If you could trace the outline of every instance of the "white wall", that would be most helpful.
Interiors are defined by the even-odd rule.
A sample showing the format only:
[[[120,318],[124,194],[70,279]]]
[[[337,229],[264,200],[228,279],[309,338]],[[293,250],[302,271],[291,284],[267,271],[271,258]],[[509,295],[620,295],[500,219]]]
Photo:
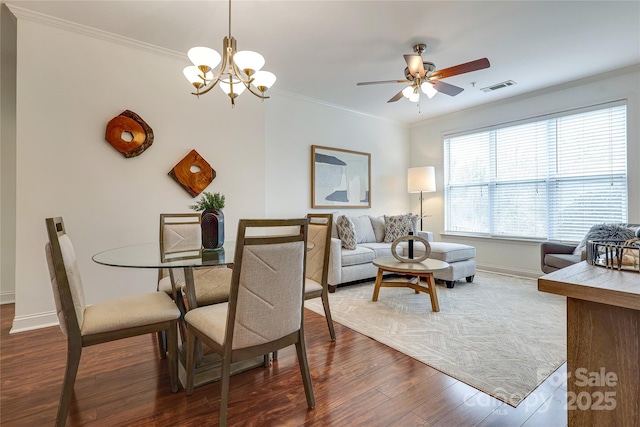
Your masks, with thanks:
[[[311,146],[316,145],[342,148],[371,154],[371,209],[345,209],[339,210],[353,216],[366,214],[374,215],[407,213],[409,208],[406,186],[406,171],[409,157],[408,152],[409,131],[408,127],[336,108],[291,95],[280,93],[268,101],[266,111],[266,160],[265,177],[267,194],[266,211],[268,216],[304,215],[309,212],[336,212],[336,209],[311,209]]]
[[[535,277],[541,275],[539,249],[539,242],[529,242],[447,236],[440,234],[444,232],[443,178],[443,137],[447,134],[536,116],[621,99],[627,99],[627,104],[629,216],[629,222],[636,223],[640,222],[640,131],[640,125],[637,120],[640,115],[640,67],[637,66],[517,97],[425,121],[413,126],[411,130],[411,166],[436,165],[438,192],[425,194],[425,212],[434,215],[426,220],[425,228],[434,231],[438,240],[469,244],[476,247],[479,268],[526,275]],[[418,199],[412,199],[415,204]]]
[[[14,331],[55,322],[53,300],[44,254],[44,245],[47,239],[44,218],[62,215],[78,254],[88,304],[125,295],[155,290],[156,272],[105,267],[92,262],[91,256],[100,251],[118,246],[157,240],[159,212],[186,212],[194,199],[166,173],[192,149],[196,149],[211,165],[218,175],[206,190],[226,194],[225,229],[226,235],[235,235],[238,217],[264,217],[266,195],[264,181],[264,104],[257,98],[247,96],[232,109],[228,100],[221,92],[196,99],[181,72],[188,59],[101,34],[87,34],[48,25],[18,16],[17,100],[16,273],[16,315]],[[105,141],[106,123],[126,109],[137,112],[154,130],[154,144],[138,157],[126,159]]]

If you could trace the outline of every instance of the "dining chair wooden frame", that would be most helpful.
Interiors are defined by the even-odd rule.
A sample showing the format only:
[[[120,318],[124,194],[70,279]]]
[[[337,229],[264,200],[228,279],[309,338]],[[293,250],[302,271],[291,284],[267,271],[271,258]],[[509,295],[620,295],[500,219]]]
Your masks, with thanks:
[[[290,345],[295,345],[308,407],[315,408],[315,400],[306,352],[304,336],[304,289],[308,225],[308,218],[283,220],[272,219],[264,220],[239,220],[229,302],[189,310],[185,317],[187,324],[187,342],[186,391],[187,395],[193,394],[194,374],[195,364],[194,359],[196,338],[200,339],[222,357],[221,377],[220,426],[226,426],[229,397],[229,380],[231,363],[265,355]],[[242,312],[242,307],[247,307],[247,298],[253,298],[252,291],[258,286],[265,286],[264,276],[254,271],[256,264],[264,265],[264,268],[275,272],[276,282],[273,286],[280,291],[284,289],[299,297],[299,301],[279,299],[285,304],[291,304],[285,310],[295,310],[294,322],[300,321],[295,326],[296,330],[263,342],[267,339],[247,339],[243,333],[245,325],[236,331],[236,322],[246,320],[247,313]],[[247,235],[247,229],[263,229],[267,227],[296,227],[298,231],[293,235],[271,237],[263,235]],[[268,264],[256,255],[261,249],[290,251],[282,259],[286,259],[287,265]],[[300,289],[296,290],[293,283],[297,281],[297,275],[283,280],[280,271],[289,274],[299,274]],[[257,325],[267,324],[268,320],[261,318],[255,321]],[[218,327],[210,327],[226,321],[226,326],[223,331]],[[247,263],[247,273],[243,275],[243,263]],[[251,330],[251,336],[261,336],[259,331],[255,332]],[[259,301],[265,294],[254,297]],[[243,295],[239,305],[239,294]],[[278,247],[274,244],[285,244]]]
[[[65,426],[83,347],[99,344],[135,336],[166,331],[168,344],[168,359],[171,388],[173,392],[178,392],[177,331],[177,325],[180,314],[174,303],[163,293],[144,294],[115,300],[114,303],[130,301],[130,305],[147,305],[151,311],[158,306],[159,311],[151,314],[144,312],[127,318],[123,326],[114,326],[108,322],[114,319],[107,316],[92,319],[92,328],[90,333],[81,331],[88,322],[89,313],[102,313],[99,308],[110,302],[95,304],[89,307],[91,311],[85,310],[82,287],[77,269],[72,272],[73,291],[67,269],[70,264],[76,266],[75,254],[66,234],[65,226],[61,217],[45,219],[49,242],[45,249],[61,328],[67,339],[67,361],[63,384],[56,419],[55,426]],[[64,239],[64,253],[59,239]],[[82,319],[78,319],[78,313],[82,314]],[[76,297],[80,291],[82,298]]]

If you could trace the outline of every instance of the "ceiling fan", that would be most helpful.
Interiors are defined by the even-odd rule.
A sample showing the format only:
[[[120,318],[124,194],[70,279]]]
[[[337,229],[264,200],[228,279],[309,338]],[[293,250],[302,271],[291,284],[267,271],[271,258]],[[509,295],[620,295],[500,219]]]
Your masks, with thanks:
[[[361,82],[357,83],[358,86],[364,85],[394,83],[411,83],[386,102],[396,102],[404,96],[413,102],[419,102],[420,89],[431,99],[438,91],[451,96],[456,96],[465,89],[441,81],[441,79],[490,67],[489,59],[484,58],[439,70],[435,70],[435,65],[431,62],[423,61],[421,54],[426,50],[426,44],[416,44],[413,48],[415,54],[407,54],[403,56],[408,66],[405,69],[405,80],[389,80],[383,81]]]

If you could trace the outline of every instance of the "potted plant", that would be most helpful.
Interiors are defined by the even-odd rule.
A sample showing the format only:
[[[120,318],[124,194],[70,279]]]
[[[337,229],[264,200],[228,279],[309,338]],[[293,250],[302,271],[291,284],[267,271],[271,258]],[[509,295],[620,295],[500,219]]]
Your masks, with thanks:
[[[205,249],[217,249],[223,246],[224,242],[224,216],[222,210],[225,205],[225,198],[224,194],[218,192],[214,193],[207,192],[203,192],[200,199],[196,200],[195,204],[189,206],[189,208],[195,211],[202,211],[201,225],[202,231],[202,244]]]

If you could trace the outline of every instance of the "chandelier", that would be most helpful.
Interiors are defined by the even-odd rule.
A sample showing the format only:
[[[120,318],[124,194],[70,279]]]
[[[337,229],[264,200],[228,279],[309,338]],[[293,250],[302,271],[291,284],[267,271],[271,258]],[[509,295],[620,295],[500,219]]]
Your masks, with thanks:
[[[208,92],[218,84],[221,90],[229,96],[233,107],[235,103],[235,98],[245,91],[245,89],[261,99],[270,98],[264,94],[276,82],[276,77],[272,72],[260,71],[265,62],[264,57],[257,52],[249,51],[237,51],[236,41],[231,35],[231,0],[229,0],[229,33],[223,40],[222,56],[213,49],[205,47],[193,47],[187,52],[188,57],[194,65],[184,68],[183,73],[186,78],[197,90],[191,93],[198,97]],[[214,70],[222,60],[220,70],[214,75]]]

